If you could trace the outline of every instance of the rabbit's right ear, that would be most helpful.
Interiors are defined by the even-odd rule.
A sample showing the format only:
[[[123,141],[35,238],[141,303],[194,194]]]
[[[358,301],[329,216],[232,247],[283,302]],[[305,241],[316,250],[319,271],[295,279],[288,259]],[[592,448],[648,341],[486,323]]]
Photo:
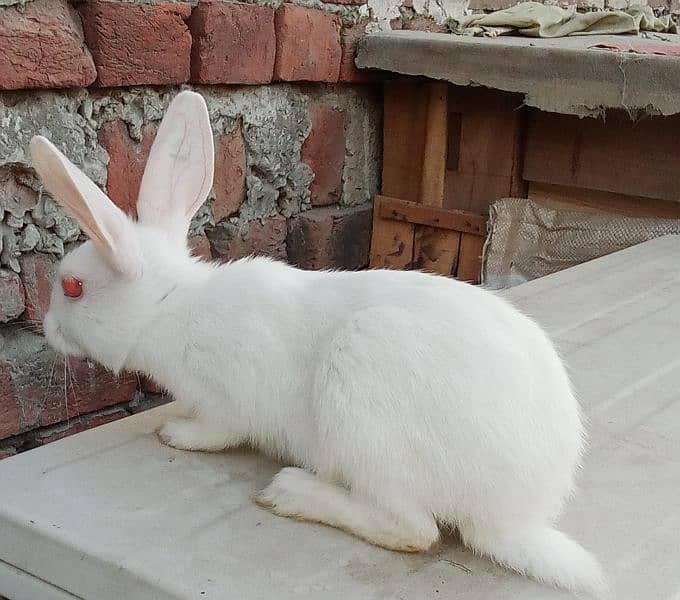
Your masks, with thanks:
[[[126,276],[135,277],[141,272],[141,256],[138,243],[134,234],[132,221],[81,171],[74,165],[48,140],[41,136],[36,136],[31,139],[30,148],[33,164],[45,186],[55,198],[71,215],[77,219],[83,230],[95,245],[98,251],[114,270]]]
[[[137,205],[138,220],[143,223],[160,227],[173,237],[184,243],[188,232],[191,219],[206,199],[212,186],[214,163],[213,137],[207,107],[201,95],[190,91],[183,91],[174,98],[167,110],[152,146],[141,183]]]

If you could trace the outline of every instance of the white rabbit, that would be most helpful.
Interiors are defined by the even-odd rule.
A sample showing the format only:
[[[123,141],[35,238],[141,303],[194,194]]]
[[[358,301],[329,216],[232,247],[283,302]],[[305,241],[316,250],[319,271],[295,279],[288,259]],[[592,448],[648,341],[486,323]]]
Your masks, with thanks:
[[[497,296],[478,287],[414,271],[309,272],[264,258],[251,258],[220,266],[191,259],[185,242],[191,217],[204,202],[213,182],[213,141],[206,104],[198,94],[184,90],[172,102],[158,132],[140,188],[137,223],[126,216],[46,139],[37,136],[30,142],[34,165],[47,188],[80,222],[90,240],[63,258],[43,327],[51,345],[65,354],[90,357],[116,372],[125,369],[146,373],[169,390],[187,415],[164,425],[158,434],[165,443],[180,449],[214,451],[248,443],[291,466],[282,469],[256,499],[277,514],[339,527],[385,549],[424,552],[439,540],[439,524],[458,528],[465,545],[503,565],[548,584],[598,595],[606,589],[603,573],[592,555],[553,526],[570,492],[584,437],[579,408],[562,363],[543,329]]]

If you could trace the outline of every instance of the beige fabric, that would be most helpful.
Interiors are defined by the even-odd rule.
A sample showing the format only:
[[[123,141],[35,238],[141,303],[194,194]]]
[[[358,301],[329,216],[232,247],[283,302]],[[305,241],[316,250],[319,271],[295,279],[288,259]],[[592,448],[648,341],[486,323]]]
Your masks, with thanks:
[[[643,31],[656,32],[677,33],[677,29],[670,16],[656,17],[649,6],[634,7],[624,11],[605,11],[578,13],[573,9],[563,9],[556,6],[545,5],[535,2],[525,2],[509,8],[491,13],[466,16],[448,23],[454,33],[473,36],[495,37],[501,35],[517,35],[548,38],[563,37],[571,35],[620,34],[637,34]]]
[[[491,289],[508,288],[632,246],[654,238],[672,234],[680,234],[680,219],[640,218],[618,215],[591,210],[536,202],[525,199],[503,199],[493,204],[490,211],[489,232],[482,259],[482,284]]]

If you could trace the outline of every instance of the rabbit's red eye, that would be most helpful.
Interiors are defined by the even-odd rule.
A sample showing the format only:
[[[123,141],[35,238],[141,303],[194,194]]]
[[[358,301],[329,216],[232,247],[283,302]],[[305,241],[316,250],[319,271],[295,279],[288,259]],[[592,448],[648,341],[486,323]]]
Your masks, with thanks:
[[[62,288],[65,295],[70,298],[77,299],[82,295],[83,291],[83,285],[82,281],[74,277],[64,277],[61,282]]]

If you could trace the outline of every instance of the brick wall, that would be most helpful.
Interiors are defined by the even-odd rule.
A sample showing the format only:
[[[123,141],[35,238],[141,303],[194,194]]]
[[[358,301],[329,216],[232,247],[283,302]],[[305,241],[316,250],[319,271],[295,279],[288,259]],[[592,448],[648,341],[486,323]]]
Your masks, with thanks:
[[[86,360],[64,361],[47,347],[39,326],[48,306],[52,275],[60,257],[83,238],[78,226],[43,189],[30,164],[27,145],[34,134],[47,135],[124,209],[132,214],[146,158],[165,109],[178,90],[189,85],[206,97],[215,137],[216,158],[215,181],[211,195],[192,223],[190,240],[196,254],[220,261],[256,254],[272,255],[305,268],[363,268],[367,263],[372,198],[378,188],[381,151],[381,92],[377,78],[357,72],[352,63],[353,46],[364,28],[360,7],[351,3],[310,8],[289,4],[275,6],[206,0],[199,2],[144,2],[40,0],[0,2],[0,358],[0,458],[124,416],[165,400],[153,383],[128,373],[118,378]]]
[[[35,133],[47,135],[124,209],[133,213],[144,164],[159,123],[171,98],[184,86],[192,86],[206,97],[215,134],[216,162],[214,189],[192,224],[191,241],[195,252],[209,259],[234,259],[254,253],[271,255],[306,268],[362,268],[367,262],[372,198],[379,186],[381,150],[381,76],[357,71],[353,63],[355,45],[365,32],[388,28],[444,31],[446,17],[460,15],[468,6],[467,0],[297,0],[293,3],[259,0],[242,3],[219,0],[166,1],[154,0],[0,0],[0,418],[0,458],[98,424],[111,421],[164,400],[152,383],[128,374],[117,379],[85,360],[65,363],[48,348],[38,330],[49,301],[50,281],[58,258],[83,239],[77,224],[44,192],[29,163],[28,142]],[[469,0],[471,10],[494,9],[514,4],[514,0]],[[625,6],[629,0],[578,0],[581,6]],[[659,9],[680,11],[679,0],[651,0]]]

